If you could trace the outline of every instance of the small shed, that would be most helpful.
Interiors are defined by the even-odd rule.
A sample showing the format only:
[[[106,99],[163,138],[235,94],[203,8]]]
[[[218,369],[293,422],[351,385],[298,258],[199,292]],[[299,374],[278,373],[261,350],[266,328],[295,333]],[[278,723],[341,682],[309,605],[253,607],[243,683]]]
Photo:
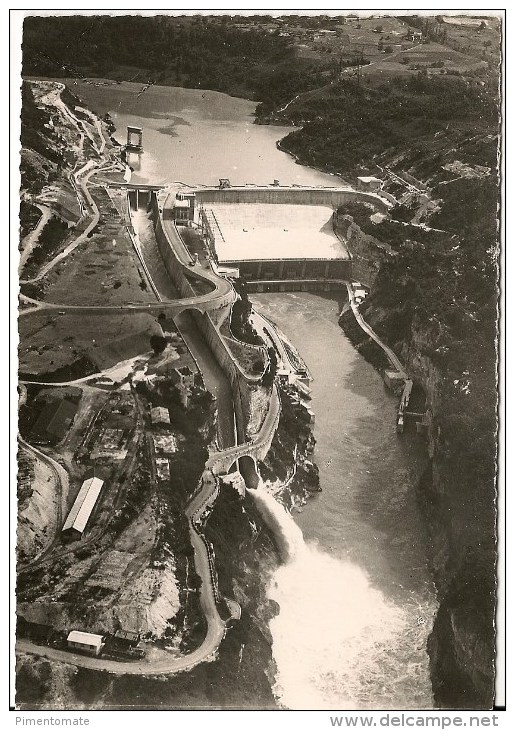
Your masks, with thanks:
[[[97,656],[101,653],[105,643],[103,636],[86,632],[75,630],[71,630],[67,638],[67,643],[68,647],[83,652]]]
[[[358,190],[367,191],[375,191],[380,190],[383,182],[380,178],[375,177],[371,176],[358,176],[357,180],[358,184]]]
[[[161,425],[170,426],[170,416],[167,408],[161,407],[153,407],[151,410],[151,417],[152,425],[156,426]]]

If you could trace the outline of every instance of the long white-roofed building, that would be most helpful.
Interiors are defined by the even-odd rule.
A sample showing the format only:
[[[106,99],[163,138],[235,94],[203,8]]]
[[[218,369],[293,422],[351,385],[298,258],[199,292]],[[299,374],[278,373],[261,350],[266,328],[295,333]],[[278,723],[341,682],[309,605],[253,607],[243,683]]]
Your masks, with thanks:
[[[76,540],[81,539],[83,533],[85,529],[100,495],[104,482],[99,478],[92,476],[84,481],[65,522],[62,529],[62,533],[63,539]]]
[[[98,656],[100,653],[105,643],[103,636],[86,632],[76,630],[72,630],[68,635],[67,640],[68,647],[84,652]]]

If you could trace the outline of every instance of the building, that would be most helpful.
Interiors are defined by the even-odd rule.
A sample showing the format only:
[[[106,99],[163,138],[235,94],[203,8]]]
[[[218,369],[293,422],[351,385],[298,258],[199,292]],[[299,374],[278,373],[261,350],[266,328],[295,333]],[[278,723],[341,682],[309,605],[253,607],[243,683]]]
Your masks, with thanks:
[[[66,540],[80,540],[99,498],[104,482],[99,478],[92,476],[84,481],[65,522],[62,529],[62,537]]]
[[[136,632],[132,631],[119,629],[115,633],[114,638],[117,640],[127,642],[128,645],[134,647],[139,643],[140,639],[140,634]]]
[[[104,637],[100,635],[74,630],[72,630],[67,637],[67,647],[96,656],[100,654],[105,644]]]
[[[170,478],[170,467],[168,459],[163,457],[159,457],[155,460],[157,476],[159,480],[164,481],[168,481]]]
[[[77,405],[66,399],[62,399],[53,401],[44,406],[39,415],[31,430],[30,435],[31,440],[36,442],[47,441],[45,442],[57,443],[64,438],[73,422],[77,409]]]
[[[174,454],[177,450],[177,440],[175,436],[169,432],[167,433],[154,433],[151,437],[153,443],[154,449],[157,454]]]
[[[105,428],[96,443],[90,454],[91,459],[95,461],[103,459],[111,461],[119,461],[125,459],[127,455],[126,440],[127,442],[127,435],[124,429]]]
[[[153,407],[151,410],[151,421],[153,426],[170,426],[170,417],[168,409],[161,407]]]
[[[180,384],[187,388],[193,388],[195,385],[195,374],[189,367],[185,366],[180,368],[176,368],[172,371],[171,376],[172,381],[175,385]]]
[[[172,214],[176,223],[186,225],[194,219],[195,209],[195,193],[191,192],[183,192],[185,191],[176,193],[176,198],[173,205]]]
[[[370,176],[358,176],[357,179],[358,184],[357,187],[360,191],[374,192],[381,189],[382,184],[382,180],[376,177]]]
[[[174,368],[169,376],[171,380],[178,392],[180,397],[180,401],[185,409],[188,409],[191,395],[191,390],[195,385],[195,374],[189,367],[185,366],[180,368]]]

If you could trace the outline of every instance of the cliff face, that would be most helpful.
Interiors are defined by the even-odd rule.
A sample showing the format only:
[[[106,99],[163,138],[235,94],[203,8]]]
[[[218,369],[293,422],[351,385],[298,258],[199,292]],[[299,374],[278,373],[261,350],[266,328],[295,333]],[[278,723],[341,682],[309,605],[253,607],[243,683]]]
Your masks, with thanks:
[[[303,501],[312,493],[320,490],[318,468],[310,459],[315,443],[311,428],[309,411],[293,386],[280,381],[281,413],[279,424],[266,459],[259,464],[259,471],[263,479],[273,484],[278,480],[285,486],[280,489],[279,497],[286,507],[290,508],[294,502]]]
[[[337,217],[336,224],[336,229],[345,239],[352,254],[352,269],[354,279],[369,287],[372,286],[379,271],[380,266],[380,262],[383,256],[388,255],[390,247],[381,243],[372,236],[365,233],[353,219],[351,215],[343,215]]]
[[[398,247],[394,257],[384,259],[367,234],[357,232],[355,223],[350,225],[348,239],[351,252],[370,260],[359,264],[365,273],[378,269],[371,295],[361,307],[365,319],[397,353],[416,382],[423,390],[430,417],[427,440],[430,461],[419,488],[421,506],[427,518],[431,540],[433,573],[440,604],[428,644],[435,701],[441,707],[488,708],[493,704],[495,635],[494,630],[495,594],[495,402],[495,324],[492,313],[496,289],[486,292],[474,286],[474,303],[483,315],[470,311],[471,283],[465,281],[467,270],[460,271],[460,263],[448,256],[449,243],[432,261],[435,270],[426,275],[432,280],[420,284],[426,251],[423,243],[409,242]],[[439,307],[430,293],[441,294],[435,278],[454,286],[448,271],[453,266],[464,303],[448,296]],[[350,311],[342,319],[342,325],[352,339],[356,339]]]

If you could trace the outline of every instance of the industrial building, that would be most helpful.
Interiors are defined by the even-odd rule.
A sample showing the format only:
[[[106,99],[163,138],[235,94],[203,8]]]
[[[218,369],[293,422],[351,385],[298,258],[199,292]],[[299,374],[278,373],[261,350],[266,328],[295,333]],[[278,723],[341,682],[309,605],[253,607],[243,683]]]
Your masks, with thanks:
[[[357,183],[358,181],[357,189],[360,191],[368,191],[375,192],[381,189],[383,182],[381,179],[373,176],[357,176]]]
[[[67,641],[68,647],[83,652],[97,656],[99,655],[103,648],[105,643],[103,636],[77,630],[73,630],[68,634]]]
[[[188,222],[194,220],[195,210],[195,192],[178,192],[174,201],[172,212],[173,218],[178,225],[188,225]]]
[[[62,537],[66,540],[80,540],[86,527],[100,495],[104,482],[99,478],[92,476],[84,481],[72,507],[64,524],[62,530]]]
[[[243,203],[209,202],[200,210],[200,221],[208,243],[220,266],[237,268],[240,275],[250,281],[306,281],[335,280],[349,278],[351,270],[351,257],[342,239],[335,233],[333,223],[333,208],[329,205],[316,205]]]

